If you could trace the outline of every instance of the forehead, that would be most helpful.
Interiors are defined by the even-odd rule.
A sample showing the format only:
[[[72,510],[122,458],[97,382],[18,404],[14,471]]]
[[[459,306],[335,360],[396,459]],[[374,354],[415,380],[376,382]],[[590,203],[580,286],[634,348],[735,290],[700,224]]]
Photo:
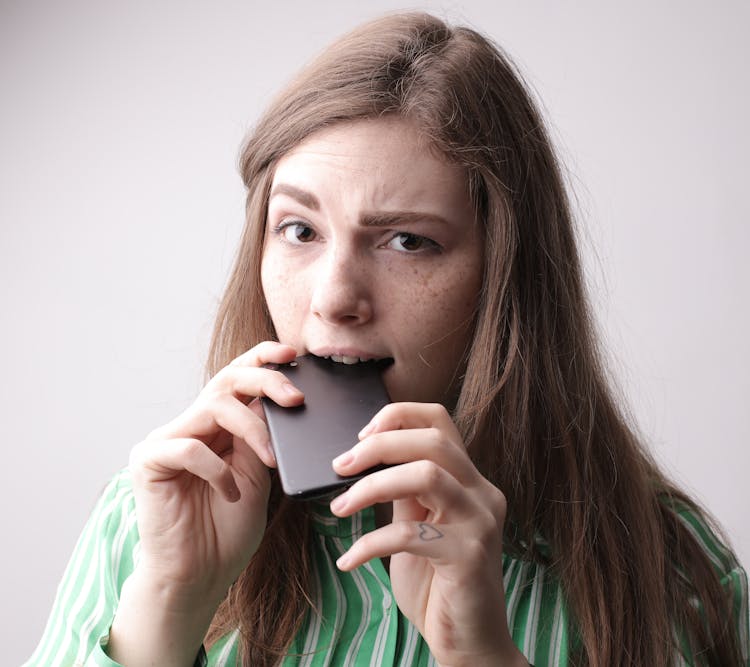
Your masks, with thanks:
[[[424,138],[415,124],[403,118],[394,115],[381,118],[364,119],[337,123],[323,128],[309,135],[287,153],[287,157],[315,152],[328,153],[332,156],[359,155],[359,149],[368,148],[368,154],[374,157],[382,157],[391,153],[393,148],[399,146],[408,153],[412,153],[429,151],[429,142]]]
[[[303,187],[318,182],[330,187],[341,186],[347,188],[361,186],[373,196],[385,197],[400,196],[468,198],[468,187],[465,169],[447,160],[435,150],[412,123],[396,116],[337,124],[312,134],[283,156],[275,169],[273,183],[284,182]]]

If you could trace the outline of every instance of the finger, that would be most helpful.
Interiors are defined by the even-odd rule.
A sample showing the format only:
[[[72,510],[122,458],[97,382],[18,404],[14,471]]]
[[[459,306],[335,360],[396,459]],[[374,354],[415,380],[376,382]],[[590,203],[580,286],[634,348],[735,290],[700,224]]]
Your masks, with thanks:
[[[297,355],[296,349],[291,346],[272,341],[265,341],[260,343],[244,353],[240,355],[230,362],[229,366],[260,366],[271,363],[287,363],[293,360]]]
[[[202,438],[216,433],[219,427],[219,412],[228,399],[236,400],[247,410],[244,401],[239,401],[240,396],[267,396],[279,404],[288,407],[302,403],[305,396],[285,378],[281,372],[263,368],[234,366],[226,367],[209,382],[193,405],[171,422],[151,433],[148,439],[161,440],[184,437]],[[248,415],[256,413],[248,409]],[[243,433],[232,432],[237,436]]]
[[[357,540],[336,562],[338,568],[343,571],[350,571],[374,558],[381,558],[404,552],[417,556],[426,557],[438,562],[456,561],[463,560],[463,551],[460,543],[453,535],[450,527],[432,522],[398,521],[366,534]]]
[[[265,396],[286,407],[300,404],[304,399],[304,395],[282,372],[268,368],[230,365],[226,367],[215,376],[207,386],[208,393],[230,393],[236,396],[254,397]]]
[[[271,446],[267,427],[264,421],[251,409],[236,398],[227,396],[218,401],[216,405],[217,409],[215,416],[217,424],[246,443],[264,464],[269,467],[275,467],[276,463]]]
[[[363,438],[374,433],[395,430],[435,427],[445,431],[458,443],[462,442],[460,435],[451,417],[443,405],[434,403],[402,402],[389,404],[383,407],[362,430],[359,435]]]
[[[252,412],[266,423],[265,413],[262,405],[259,399],[256,398],[246,405]]]
[[[344,493],[335,498],[331,503],[331,511],[339,517],[347,516],[377,503],[382,503],[412,498],[439,518],[448,517],[457,518],[471,516],[475,508],[469,499],[470,495],[455,478],[435,463],[425,460],[420,460],[378,471],[370,474],[358,481]]]
[[[147,482],[156,483],[173,479],[178,473],[187,472],[205,481],[220,495],[229,502],[235,502],[240,499],[240,492],[229,464],[202,442],[196,439],[184,438],[155,442],[145,442],[132,451],[130,466],[132,473]]]
[[[356,445],[333,461],[333,469],[342,476],[351,476],[380,464],[393,465],[420,460],[429,460],[446,470],[463,484],[467,486],[474,484],[480,475],[462,445],[457,445],[452,439],[454,434],[433,426],[426,428],[414,428],[407,430],[394,430],[375,433],[366,437]]]

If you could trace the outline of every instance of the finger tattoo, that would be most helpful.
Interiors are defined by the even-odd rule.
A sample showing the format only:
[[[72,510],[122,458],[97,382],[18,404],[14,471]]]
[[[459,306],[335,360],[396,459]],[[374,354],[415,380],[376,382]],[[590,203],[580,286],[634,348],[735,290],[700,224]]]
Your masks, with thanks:
[[[436,528],[432,525],[427,523],[419,523],[418,525],[420,529],[419,538],[423,541],[429,541],[439,539],[444,537],[443,533]]]

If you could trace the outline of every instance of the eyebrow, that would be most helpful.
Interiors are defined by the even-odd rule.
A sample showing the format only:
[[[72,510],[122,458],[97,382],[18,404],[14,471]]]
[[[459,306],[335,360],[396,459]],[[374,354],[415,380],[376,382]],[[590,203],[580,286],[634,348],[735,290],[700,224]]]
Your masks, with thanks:
[[[413,211],[382,211],[384,212],[365,213],[361,216],[360,225],[367,227],[388,227],[420,222],[435,222],[446,225],[450,223],[445,218],[433,213]],[[285,195],[290,197],[307,208],[316,211],[320,211],[320,203],[315,194],[290,184],[280,183],[275,185],[270,195],[270,199],[277,195]]]
[[[274,186],[269,198],[272,198],[277,195],[286,195],[294,199],[305,207],[316,211],[320,210],[320,204],[317,198],[312,193],[292,185],[283,183],[280,183]]]
[[[390,227],[399,226],[412,223],[427,222],[435,222],[447,225],[448,221],[444,218],[438,215],[432,213],[413,211],[384,211],[386,212],[368,213],[363,214],[360,221],[361,225],[367,227]]]

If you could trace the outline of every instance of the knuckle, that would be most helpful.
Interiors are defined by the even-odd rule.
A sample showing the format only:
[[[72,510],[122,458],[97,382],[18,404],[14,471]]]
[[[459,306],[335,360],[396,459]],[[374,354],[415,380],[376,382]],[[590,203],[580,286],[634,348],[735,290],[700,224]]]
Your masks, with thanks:
[[[374,453],[379,451],[384,444],[388,445],[388,439],[383,437],[382,433],[375,433],[369,435],[366,440],[359,441],[352,448],[352,452],[359,458],[363,457],[368,461],[375,455]]]
[[[220,396],[235,392],[243,376],[247,373],[248,369],[247,365],[242,364],[232,365],[231,364],[221,369],[206,385],[200,395],[211,396]]]
[[[427,411],[428,409],[429,416],[435,419],[439,419],[447,414],[445,407],[441,404],[437,403],[431,403],[426,406]]]
[[[451,450],[453,447],[452,443],[446,438],[443,432],[438,427],[432,426],[427,429],[427,436],[435,449],[439,451],[447,452]]]
[[[358,481],[355,486],[360,493],[367,497],[369,497],[376,493],[378,488],[377,479],[377,475],[367,475]]]
[[[504,494],[496,487],[490,483],[488,483],[490,487],[489,496],[489,508],[495,521],[504,520],[507,512],[507,500]]]
[[[488,551],[486,543],[484,540],[476,536],[472,536],[465,538],[465,539],[461,547],[462,555],[466,562],[477,563],[481,562],[487,559],[488,555]]]
[[[229,365],[224,367],[217,372],[206,384],[202,393],[210,392],[226,384],[235,373],[238,365]]]
[[[381,411],[381,417],[385,417],[390,423],[399,424],[408,416],[411,411],[415,409],[419,404],[411,402],[397,402],[386,405]]]
[[[415,529],[413,524],[406,521],[402,521],[397,524],[397,534],[396,536],[399,541],[403,543],[406,543],[413,539],[415,534]]]
[[[212,411],[216,403],[221,400],[224,393],[220,385],[212,385],[209,383],[200,393],[192,405],[188,409],[184,415],[189,419],[199,419]]]
[[[216,423],[216,400],[209,400],[209,397],[202,397],[193,404],[183,415],[183,419],[181,426],[177,432],[181,435],[186,436],[195,430],[202,431],[208,429],[211,425]]]
[[[498,524],[497,519],[493,511],[489,508],[484,508],[484,510],[478,512],[476,516],[477,524],[479,527],[479,533],[484,537],[492,537],[498,532]]]
[[[232,360],[228,365],[236,367],[241,366],[251,366],[256,364],[256,360],[259,354],[262,354],[268,346],[268,342],[263,342],[247,350]]]
[[[428,460],[419,461],[419,474],[424,484],[429,487],[439,484],[442,480],[443,470],[435,463]]]
[[[403,404],[394,402],[395,403],[390,403],[385,405],[381,410],[382,414],[388,415],[399,412],[401,409]]]
[[[203,443],[193,439],[185,441],[182,445],[182,456],[189,461],[195,461],[200,456],[202,448],[204,447]]]

